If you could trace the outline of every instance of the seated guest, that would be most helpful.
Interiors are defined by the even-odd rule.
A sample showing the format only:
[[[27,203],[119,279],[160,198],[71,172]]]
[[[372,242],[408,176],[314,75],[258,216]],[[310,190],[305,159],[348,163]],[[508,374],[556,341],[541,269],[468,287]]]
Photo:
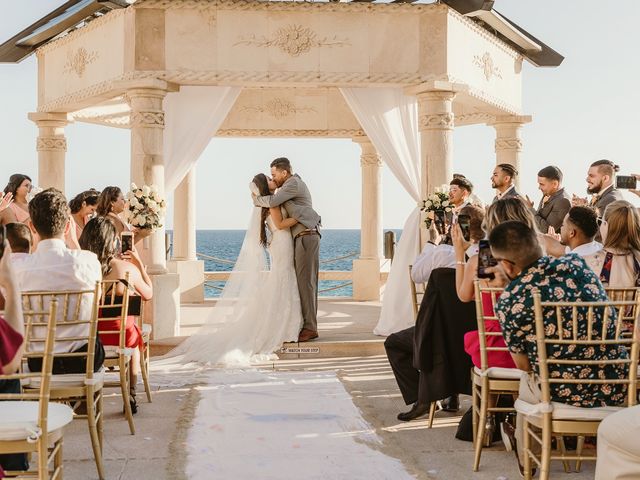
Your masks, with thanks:
[[[33,238],[30,230],[28,226],[22,223],[11,223],[6,226],[6,236],[11,248],[13,261],[23,258],[31,253]]]
[[[502,199],[513,197],[519,197],[519,193],[515,190],[515,180],[517,177],[518,173],[514,166],[506,163],[503,163],[496,166],[493,171],[491,179],[492,188],[496,189],[496,195],[493,200],[493,202]]]
[[[533,291],[539,291],[542,301],[608,301],[606,293],[598,278],[581,257],[572,254],[556,259],[544,256],[535,230],[521,222],[509,221],[496,226],[490,234],[489,239],[493,256],[498,260],[499,265],[492,269],[497,277],[505,279],[505,290],[496,307],[496,312],[499,319],[505,341],[518,368],[528,373],[539,374],[533,303]],[[551,384],[551,401],[586,408],[620,405],[625,399],[627,386],[616,384]],[[574,345],[568,345],[553,353],[554,358],[575,360],[586,359],[591,361],[627,358],[627,352],[622,345],[611,345],[596,351],[591,348],[581,348]],[[583,366],[579,373],[581,378],[622,378],[627,375],[626,368],[610,365],[594,364]],[[539,387],[531,376],[521,382],[519,397],[522,401],[535,404],[541,401]],[[550,377],[576,378],[574,367],[560,364],[549,364]],[[577,334],[580,339],[587,336],[588,321],[583,312],[579,317]],[[552,332],[557,328],[555,316],[552,309],[543,316],[545,324]],[[594,312],[593,331],[601,331],[604,327],[602,310]],[[516,432],[516,447],[522,447],[522,418],[518,413]],[[616,328],[615,322],[608,322],[610,334]],[[520,465],[522,465],[522,452],[518,452]],[[570,316],[565,322],[572,323]],[[569,331],[574,330],[568,324]]]
[[[12,200],[8,207],[0,212],[0,223],[4,225],[17,222],[24,223],[29,219],[28,200],[28,196],[32,188],[31,178],[22,174],[13,174],[10,178],[8,183],[4,190],[5,195],[11,194]]]
[[[68,203],[71,211],[71,215],[76,231],[76,235],[79,240],[83,229],[86,224],[93,216],[96,211],[98,200],[100,194],[101,193],[94,189],[89,189],[77,195]]]
[[[640,287],[640,215],[633,205],[625,201],[616,201],[609,204],[605,210],[600,229],[604,247],[595,257],[592,262],[592,268],[606,287],[623,288]]]
[[[101,265],[103,280],[122,280],[116,289],[116,295],[121,296],[129,292],[129,285],[144,300],[149,300],[152,296],[152,283],[136,250],[124,252],[119,259],[116,250],[116,228],[109,218],[97,217],[87,223],[80,238],[80,245],[84,250],[88,250],[96,254]],[[137,413],[136,392],[137,379],[140,363],[140,350],[144,345],[141,332],[134,316],[128,316],[126,322],[126,347],[133,348],[133,353],[130,371],[130,383],[131,395],[130,400],[133,412]],[[120,329],[120,319],[112,321],[99,321],[99,330],[113,331]],[[119,336],[115,334],[100,334],[103,345],[119,346]],[[124,279],[128,272],[130,276],[130,284],[125,286]]]
[[[93,290],[102,277],[101,266],[94,252],[67,249],[64,240],[65,235],[71,227],[69,207],[63,194],[54,188],[50,188],[39,193],[29,202],[30,226],[32,233],[39,235],[40,240],[34,253],[15,264],[17,282],[23,292],[36,291],[69,290]],[[86,343],[75,341],[60,341],[60,338],[88,335],[88,324],[64,326],[60,321],[56,335],[57,339],[54,352],[86,351],[87,347]],[[54,360],[53,373],[83,373],[85,369],[85,357],[61,357]],[[83,295],[80,308],[80,318],[89,319],[92,314],[93,298],[89,295]],[[104,351],[98,338],[96,342],[95,367],[97,371],[104,361]],[[39,371],[41,364],[40,359],[29,359],[30,371]]]
[[[538,186],[543,195],[535,214],[536,223],[540,232],[547,233],[551,227],[555,232],[559,231],[565,216],[571,207],[571,198],[561,185],[563,177],[562,171],[557,167],[553,166],[549,166],[542,169],[538,172]],[[533,209],[533,202],[527,197],[527,201]]]
[[[20,368],[24,346],[24,322],[22,314],[21,294],[14,277],[11,266],[11,249],[5,242],[4,251],[0,260],[0,287],[3,291],[5,297],[4,316],[0,316],[0,373],[5,375],[15,373]],[[27,454],[5,454],[0,456],[0,479],[3,475],[3,469],[10,470],[28,470]],[[12,380],[0,380],[0,393],[8,394],[19,393],[21,388],[19,379]]]
[[[427,342],[422,346],[422,341],[416,341],[416,327],[427,328],[427,324],[433,325],[425,319],[426,307],[421,306],[418,318],[422,318],[417,325],[390,335],[385,342],[386,353],[406,404],[412,406],[411,410],[398,415],[399,420],[407,421],[428,414],[430,402],[451,396],[443,405],[444,410],[458,411],[457,393],[464,393],[464,385],[461,391],[456,391],[456,386],[448,387],[447,394],[436,398],[432,397],[439,395],[438,390],[433,388],[434,375],[423,375],[415,365],[416,359],[428,356],[420,352],[422,348],[428,351]],[[421,283],[429,279],[439,278],[442,283],[451,279],[451,284],[446,286],[453,286],[453,278],[447,277],[443,270],[449,270],[452,274],[455,261],[453,248],[448,245],[440,245],[436,246],[427,244],[424,251],[414,264],[412,275],[414,281]],[[467,205],[459,213],[463,215],[469,215],[472,244],[467,250],[470,255],[477,255],[477,242],[485,235],[481,227],[483,219],[483,210],[475,206]],[[430,292],[438,291],[437,286],[428,286],[426,295],[435,298]],[[461,337],[452,334],[447,337],[455,337],[450,343],[455,343],[456,336],[462,347]],[[469,372],[465,362],[459,370]],[[447,342],[444,334],[440,337],[443,344]],[[458,331],[452,325],[451,332]],[[424,334],[418,332],[418,338]],[[431,274],[439,272],[435,277]],[[467,373],[462,378],[468,378]],[[416,351],[415,345],[420,346]],[[448,363],[449,368],[453,363]]]
[[[599,425],[597,435],[597,459],[595,475],[595,480],[630,480],[638,477],[640,469],[640,443],[634,440],[640,435],[640,404],[622,410],[607,416]]]

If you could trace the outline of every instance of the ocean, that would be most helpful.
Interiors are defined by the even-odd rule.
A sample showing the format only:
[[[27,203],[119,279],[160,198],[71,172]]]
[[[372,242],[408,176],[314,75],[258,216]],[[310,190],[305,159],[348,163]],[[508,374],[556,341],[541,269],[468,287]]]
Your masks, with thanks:
[[[322,233],[322,238],[320,244],[320,270],[333,270],[352,271],[352,260],[360,254],[360,230],[356,229],[349,230],[343,229],[338,230],[324,229]],[[240,250],[246,230],[198,230],[196,237],[196,249],[198,253],[217,258],[235,261]],[[205,271],[231,271],[234,265],[211,260],[205,259]],[[352,286],[348,285],[325,292],[320,292],[320,296],[352,296]],[[205,287],[205,297],[217,297],[220,293],[220,288],[224,287],[224,282],[209,282]],[[345,283],[344,281],[320,281],[319,290],[336,287]],[[339,257],[347,256],[354,253],[355,256],[329,263],[326,261]],[[397,242],[400,235],[400,230],[395,230]]]

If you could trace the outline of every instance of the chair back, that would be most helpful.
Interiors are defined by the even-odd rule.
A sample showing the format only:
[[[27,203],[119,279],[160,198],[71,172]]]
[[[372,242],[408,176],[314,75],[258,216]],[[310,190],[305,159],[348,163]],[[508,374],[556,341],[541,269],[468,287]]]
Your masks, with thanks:
[[[487,341],[487,337],[502,337],[502,332],[486,331],[485,321],[490,320],[498,320],[495,312],[495,308],[503,291],[503,288],[486,287],[481,284],[479,280],[475,280],[475,298],[476,314],[478,330],[478,338],[480,349],[481,370],[484,371],[489,368],[488,361],[488,352],[493,351],[500,351],[510,353],[506,346],[497,346],[492,342]],[[488,343],[493,344],[488,347]]]
[[[124,351],[126,344],[126,333],[127,319],[129,307],[129,287],[130,273],[126,271],[124,282],[120,280],[103,280],[101,283],[101,292],[98,307],[98,329],[99,335],[118,335],[118,347],[120,352]],[[117,295],[117,287],[123,283],[125,287],[125,291],[123,295]],[[115,329],[106,325],[111,323],[115,320],[120,320],[119,328]]]
[[[409,264],[409,274],[410,290],[412,298],[412,305],[414,317],[414,321],[417,318],[418,312],[423,298],[426,290],[424,283],[417,283],[413,281],[412,274],[412,270],[413,266]]]
[[[29,372],[23,368],[21,372],[10,374],[0,374],[0,381],[18,380],[22,383],[35,379],[39,380],[40,387],[38,393],[28,393],[21,390],[20,393],[0,393],[0,400],[12,400],[16,401],[35,400],[39,401],[39,406],[37,428],[39,432],[34,432],[36,438],[42,433],[47,432],[48,406],[50,395],[50,386],[53,363],[53,353],[55,341],[56,325],[57,300],[49,302],[48,311],[22,311],[25,323],[42,327],[46,332],[43,349],[40,353],[31,354],[42,359],[42,368],[40,372]],[[29,334],[30,330],[25,333],[25,342],[30,342]]]
[[[53,354],[54,361],[59,358],[85,357],[86,361],[86,380],[92,380],[94,371],[94,362],[97,326],[98,303],[100,296],[100,282],[96,282],[94,290],[54,291],[44,291],[22,292],[23,307],[24,311],[46,311],[55,299],[57,303],[55,342]],[[26,317],[25,329],[27,341],[25,345],[25,358],[36,358],[42,355],[43,345],[47,336],[47,330],[41,321],[33,321]],[[87,345],[86,351],[76,351],[78,346]]]
[[[626,313],[631,310],[640,311],[640,297],[634,301],[622,300],[614,300],[594,302],[542,302],[539,291],[533,295],[542,402],[551,402],[550,384],[627,384],[627,399],[626,406],[634,406],[636,401],[638,354],[638,317],[629,318]],[[615,366],[628,368],[628,374],[622,378],[551,378],[549,371],[549,365],[564,365],[572,367],[577,371],[580,367],[603,366]],[[563,358],[549,353],[571,345],[575,346],[571,357],[590,348],[597,352],[604,348],[621,345],[626,347],[628,354],[627,358],[615,358],[611,359]],[[552,321],[555,331],[545,328],[544,315]],[[586,334],[580,335],[578,331],[586,321]]]

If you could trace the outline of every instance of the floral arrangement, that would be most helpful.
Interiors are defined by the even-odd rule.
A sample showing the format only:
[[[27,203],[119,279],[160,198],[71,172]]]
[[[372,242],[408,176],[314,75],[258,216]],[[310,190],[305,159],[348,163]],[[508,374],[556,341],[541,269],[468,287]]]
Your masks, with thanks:
[[[131,190],[127,195],[128,207],[125,211],[125,218],[127,222],[133,226],[138,228],[155,230],[163,226],[164,215],[166,210],[166,202],[160,195],[155,185],[138,187],[135,183],[131,183]]]
[[[453,207],[449,200],[448,189],[449,189],[448,185],[442,185],[441,187],[437,187],[434,193],[430,194],[424,201],[420,211],[426,212],[425,221],[427,228],[430,227],[436,212],[440,212],[449,213],[453,211]]]

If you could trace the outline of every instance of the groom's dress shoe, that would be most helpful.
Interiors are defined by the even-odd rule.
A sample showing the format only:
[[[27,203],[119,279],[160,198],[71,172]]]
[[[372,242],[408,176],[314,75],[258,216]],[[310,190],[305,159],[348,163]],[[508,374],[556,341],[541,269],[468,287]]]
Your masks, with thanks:
[[[318,338],[318,332],[309,329],[303,328],[300,333],[298,338],[298,342],[306,342],[316,338]]]
[[[421,404],[417,401],[408,412],[404,412],[397,415],[398,420],[403,421],[409,421],[420,417],[428,414],[429,410],[429,404]]]

